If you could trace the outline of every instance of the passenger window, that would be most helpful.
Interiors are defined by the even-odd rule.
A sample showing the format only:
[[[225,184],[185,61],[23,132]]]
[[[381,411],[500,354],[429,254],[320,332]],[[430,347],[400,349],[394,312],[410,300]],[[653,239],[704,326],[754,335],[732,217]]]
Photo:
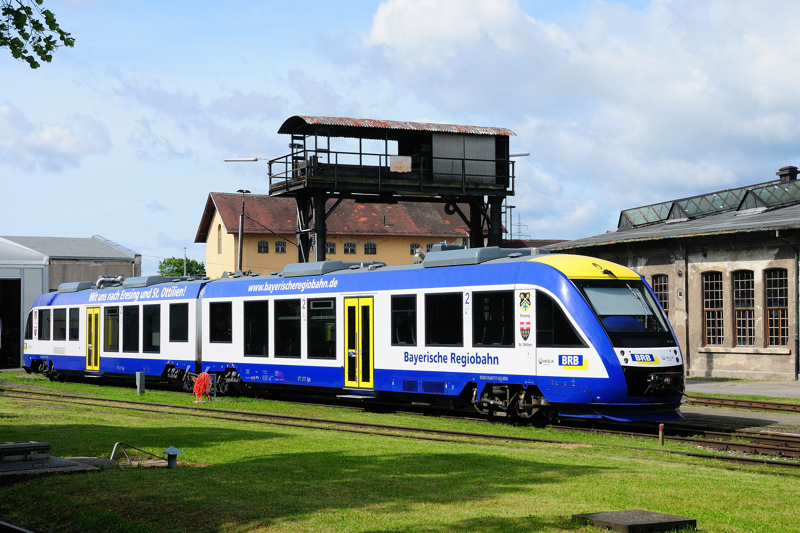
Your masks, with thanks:
[[[24,335],[24,340],[33,340],[33,331],[32,322],[33,310],[28,315]]]
[[[391,335],[392,345],[411,345],[416,346],[417,302],[416,294],[406,296],[392,296],[391,301]]]
[[[473,325],[473,346],[514,346],[514,326],[513,291],[497,292],[477,292],[473,293],[472,321]]]
[[[268,357],[269,333],[269,302],[265,300],[260,301],[244,301],[244,356]]]
[[[69,341],[75,341],[79,340],[80,325],[79,324],[80,308],[69,308]]]
[[[584,347],[585,344],[559,306],[550,296],[540,291],[536,291],[536,298],[537,347],[555,346],[562,347]]]
[[[143,352],[148,353],[160,353],[160,331],[161,327],[160,314],[161,304],[143,305]]]
[[[49,309],[39,309],[38,340],[50,340],[50,319],[51,317]]]
[[[213,302],[209,304],[209,340],[213,343],[232,343],[232,302]]]
[[[66,309],[53,309],[53,341],[62,341],[66,340]]]
[[[275,357],[283,357],[300,358],[301,354],[301,334],[300,313],[301,307],[299,298],[291,300],[276,300],[274,304],[275,322],[274,328],[275,334]]]
[[[189,322],[188,313],[189,303],[179,303],[177,304],[170,304],[170,323],[169,342],[188,342],[188,326]]]
[[[450,293],[448,294],[426,294],[425,302],[426,345],[431,346],[445,345],[450,346],[463,346],[463,314],[462,303],[463,297],[462,293]]]
[[[123,315],[122,334],[123,352],[139,352],[139,305],[134,306],[123,306]]]
[[[308,348],[308,358],[321,359],[336,359],[336,313],[335,298],[324,299],[309,300],[309,313],[307,330]]]
[[[119,307],[105,307],[104,324],[104,351],[109,352],[119,352]]]

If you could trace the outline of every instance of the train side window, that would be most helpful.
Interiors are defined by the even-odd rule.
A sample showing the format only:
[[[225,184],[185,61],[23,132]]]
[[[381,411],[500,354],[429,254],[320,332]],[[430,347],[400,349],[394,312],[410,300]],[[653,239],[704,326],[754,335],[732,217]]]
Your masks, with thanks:
[[[411,345],[416,346],[417,304],[417,299],[416,295],[409,295],[405,296],[392,296],[391,301],[391,337],[392,345]]]
[[[75,341],[79,340],[80,326],[80,308],[69,308],[69,341]]]
[[[308,349],[308,358],[321,359],[336,359],[336,310],[335,299],[331,298],[326,299],[321,299],[309,300],[309,313],[307,329]]]
[[[497,291],[495,292],[473,292],[473,307],[472,311],[473,333],[473,346],[514,346],[514,324],[513,291]]]
[[[275,336],[275,357],[283,357],[300,358],[301,350],[301,333],[300,314],[301,306],[299,298],[290,300],[276,300],[274,306],[275,322],[274,326]]]
[[[155,304],[153,305],[143,305],[143,352],[148,353],[160,353],[161,309],[161,304]]]
[[[33,340],[33,310],[28,315],[25,328],[24,336],[24,340]]]
[[[209,340],[213,343],[232,343],[232,302],[213,302],[209,304]]]
[[[122,335],[123,352],[139,352],[139,317],[140,313],[138,304],[133,306],[123,306]]]
[[[51,315],[49,309],[40,309],[38,315],[39,319],[38,330],[38,340],[50,340],[50,319]]]
[[[113,307],[106,307],[104,314],[104,352],[119,352],[119,307],[115,306]]]
[[[170,315],[169,319],[170,323],[169,338],[169,342],[188,342],[189,308],[189,303],[178,303],[176,304],[170,304]]]
[[[432,346],[444,345],[449,346],[463,346],[463,311],[462,306],[463,294],[459,293],[435,294],[425,294],[425,324],[426,346]]]
[[[580,336],[575,330],[557,302],[548,295],[540,291],[536,291],[536,298],[537,347],[555,346],[562,347],[584,347],[585,345]]]
[[[67,329],[66,316],[66,309],[62,308],[58,309],[53,309],[53,341],[62,341],[66,340]]]
[[[258,301],[244,301],[244,356],[268,357],[269,335],[269,302],[266,300]]]

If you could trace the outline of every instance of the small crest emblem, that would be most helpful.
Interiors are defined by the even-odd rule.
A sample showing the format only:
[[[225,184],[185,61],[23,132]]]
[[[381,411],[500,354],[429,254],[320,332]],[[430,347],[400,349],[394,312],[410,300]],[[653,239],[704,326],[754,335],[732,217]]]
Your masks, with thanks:
[[[520,300],[520,309],[524,312],[528,312],[531,306],[530,296],[530,292],[524,292],[519,294]]]
[[[523,340],[527,341],[530,335],[530,322],[520,322],[520,332],[523,339]]]

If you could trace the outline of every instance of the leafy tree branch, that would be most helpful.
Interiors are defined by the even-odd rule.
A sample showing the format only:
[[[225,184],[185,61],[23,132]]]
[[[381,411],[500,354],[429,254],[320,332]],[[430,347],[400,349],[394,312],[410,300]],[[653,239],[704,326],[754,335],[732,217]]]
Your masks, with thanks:
[[[38,68],[40,64],[37,59],[49,63],[52,59],[52,52],[61,46],[74,47],[74,39],[70,34],[62,30],[57,23],[55,15],[48,9],[43,9],[44,0],[0,0],[0,47],[8,47],[13,57],[27,62],[32,69]]]

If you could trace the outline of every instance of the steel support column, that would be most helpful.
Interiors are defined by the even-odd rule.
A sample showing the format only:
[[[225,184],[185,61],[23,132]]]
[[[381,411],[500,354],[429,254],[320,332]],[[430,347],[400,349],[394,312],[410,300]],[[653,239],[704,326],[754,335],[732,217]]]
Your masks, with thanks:
[[[311,195],[306,193],[296,195],[297,221],[297,232],[296,236],[297,252],[297,262],[301,263],[310,261],[311,237],[311,232],[310,223],[313,216]]]
[[[488,241],[488,246],[500,246],[502,239],[502,213],[501,213],[504,197],[500,196],[490,196],[489,199],[490,217]]]
[[[479,248],[484,246],[483,230],[484,210],[482,209],[483,197],[470,197],[469,200],[470,211],[469,222],[470,244],[470,248]]]
[[[326,222],[326,203],[328,196],[324,193],[315,193],[313,196],[313,215],[314,237],[314,250],[315,261],[326,261],[326,237],[327,233]]]

